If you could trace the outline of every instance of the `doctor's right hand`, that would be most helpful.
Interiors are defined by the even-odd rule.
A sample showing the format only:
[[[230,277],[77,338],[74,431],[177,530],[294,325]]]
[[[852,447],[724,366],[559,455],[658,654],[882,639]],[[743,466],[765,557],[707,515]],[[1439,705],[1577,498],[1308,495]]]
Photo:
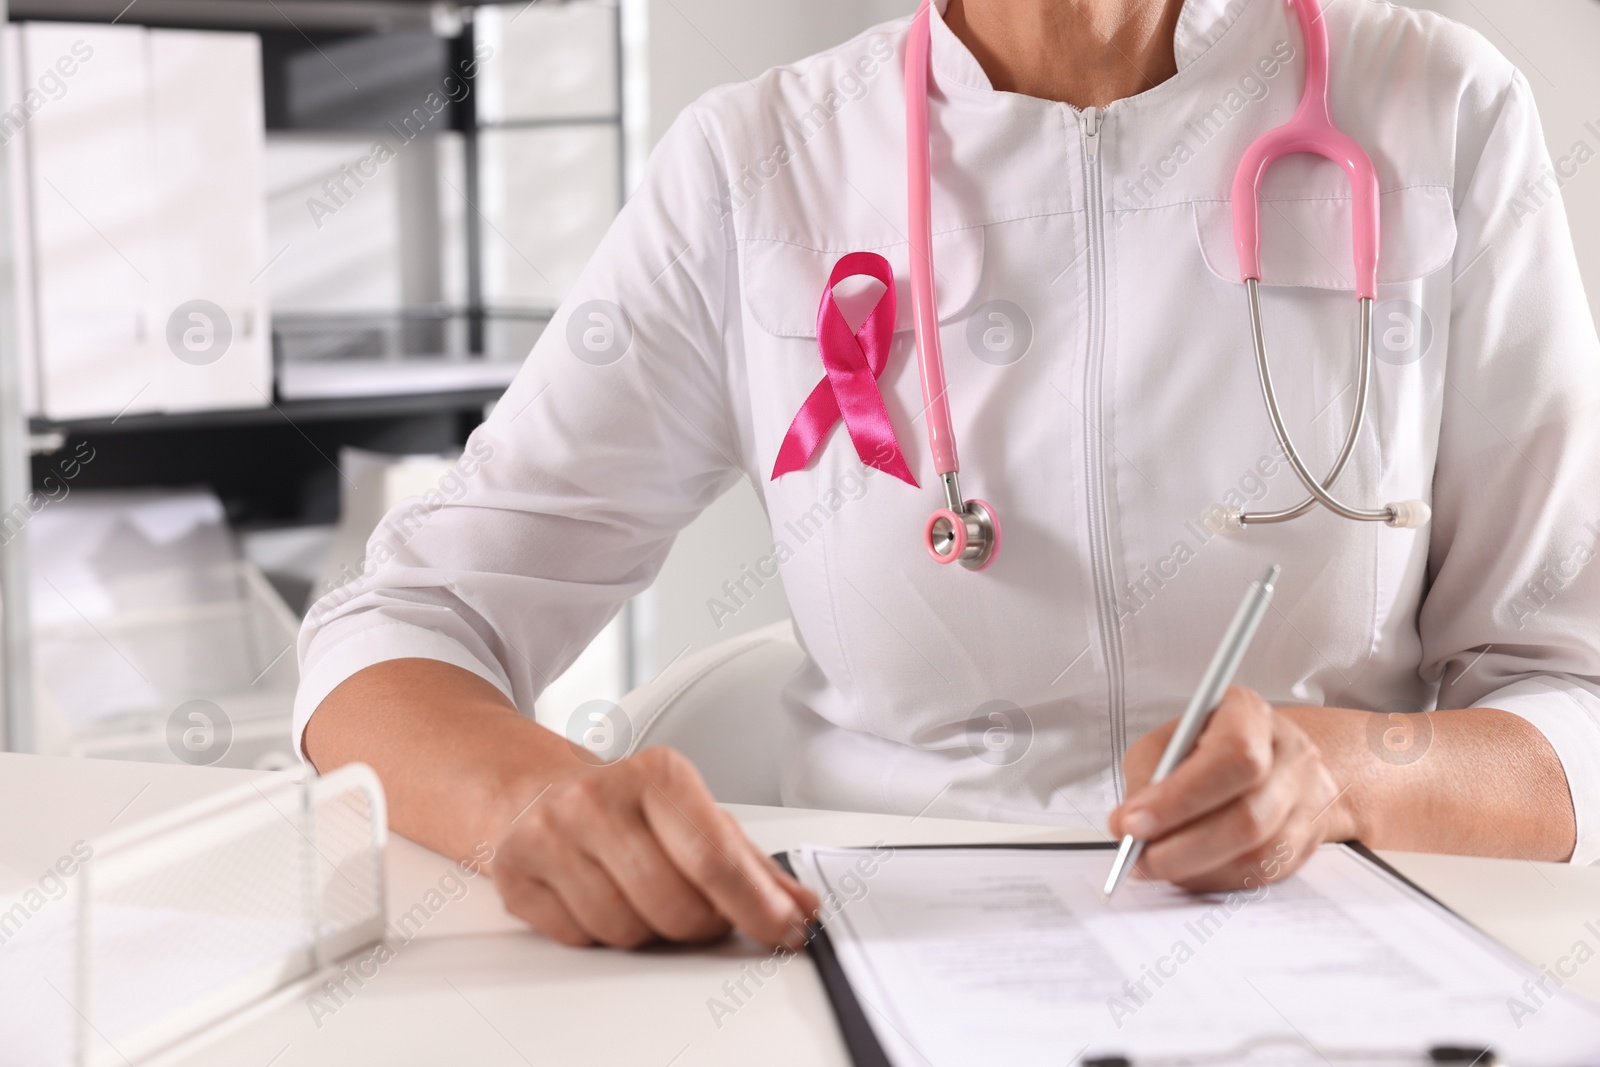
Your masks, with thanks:
[[[1192,751],[1160,784],[1149,781],[1179,720],[1170,721],[1134,741],[1124,759],[1128,797],[1110,816],[1110,828],[1117,837],[1128,834],[1148,842],[1135,868],[1136,876],[1166,880],[1197,893],[1256,888],[1285,877],[1307,862],[1320,843],[1360,837],[1346,788],[1339,787],[1317,734],[1319,721],[1328,719],[1329,709],[1277,709],[1250,689],[1232,686],[1203,729]]]
[[[797,949],[805,943],[808,921],[820,907],[817,896],[780,870],[772,860],[755,847],[732,816],[717,805],[694,766],[675,750],[657,747],[608,764],[592,765],[575,758],[572,769],[554,779],[511,822],[509,831],[495,845],[492,874],[507,910],[560,943],[576,946],[597,944],[633,948],[658,940],[700,942],[718,939],[735,927],[768,947]]]

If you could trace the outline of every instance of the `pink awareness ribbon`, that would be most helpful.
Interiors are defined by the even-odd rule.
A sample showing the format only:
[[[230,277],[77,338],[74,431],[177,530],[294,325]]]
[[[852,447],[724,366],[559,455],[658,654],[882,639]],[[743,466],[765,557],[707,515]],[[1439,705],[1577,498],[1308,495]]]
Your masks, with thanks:
[[[856,252],[841,256],[831,272],[818,310],[817,339],[825,374],[801,406],[780,446],[771,479],[806,467],[836,423],[842,419],[859,457],[866,464],[918,487],[901,452],[877,382],[886,367],[892,342],[896,315],[895,281],[888,261],[876,253]],[[833,289],[842,279],[860,274],[883,282],[885,290],[857,332],[853,336],[834,298]]]

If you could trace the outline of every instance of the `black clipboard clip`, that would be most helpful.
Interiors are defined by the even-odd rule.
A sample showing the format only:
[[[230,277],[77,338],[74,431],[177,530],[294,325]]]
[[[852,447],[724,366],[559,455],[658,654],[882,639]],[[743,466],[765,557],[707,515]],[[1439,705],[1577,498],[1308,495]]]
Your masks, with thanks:
[[[1247,1047],[1228,1050],[1211,1056],[1191,1057],[1161,1057],[1136,1061],[1122,1055],[1107,1055],[1088,1057],[1081,1060],[1079,1067],[1180,1067],[1209,1062],[1233,1062],[1236,1057],[1248,1051]],[[1484,1047],[1439,1045],[1431,1047],[1416,1058],[1416,1062],[1435,1065],[1457,1065],[1461,1067],[1497,1067],[1499,1062],[1492,1049]],[[1323,1059],[1331,1063],[1365,1061],[1381,1056],[1400,1062],[1413,1054],[1385,1052],[1381,1050],[1347,1050],[1318,1048],[1298,1041],[1293,1042],[1319,1054]]]

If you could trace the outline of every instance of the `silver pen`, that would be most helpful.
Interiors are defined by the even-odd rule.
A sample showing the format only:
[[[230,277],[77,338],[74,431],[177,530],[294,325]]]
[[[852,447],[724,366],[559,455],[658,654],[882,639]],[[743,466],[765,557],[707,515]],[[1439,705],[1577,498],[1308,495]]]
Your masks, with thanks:
[[[1151,779],[1151,784],[1163,781],[1188,754],[1224,695],[1270,601],[1280,570],[1279,565],[1271,565],[1260,580],[1251,583],[1165,749]],[[1123,837],[1101,898],[1108,902],[1139,857],[1145,842],[1129,835]]]

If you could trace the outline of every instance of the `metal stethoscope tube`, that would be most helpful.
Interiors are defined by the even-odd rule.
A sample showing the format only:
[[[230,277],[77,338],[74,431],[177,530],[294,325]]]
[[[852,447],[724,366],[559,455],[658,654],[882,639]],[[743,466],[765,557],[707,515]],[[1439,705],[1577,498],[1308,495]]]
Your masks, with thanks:
[[[1363,426],[1370,399],[1371,372],[1373,363],[1372,334],[1373,300],[1369,297],[1361,297],[1355,408],[1343,445],[1327,476],[1319,483],[1294,446],[1279,408],[1264,339],[1258,281],[1252,278],[1245,281],[1259,382],[1272,427],[1290,465],[1311,495],[1291,508],[1268,512],[1241,512],[1235,509],[1224,510],[1230,525],[1240,526],[1287,522],[1304,514],[1319,503],[1341,517],[1357,521],[1380,521],[1397,528],[1417,528],[1427,524],[1432,512],[1424,502],[1413,500],[1396,502],[1379,509],[1361,509],[1344,504],[1329,491],[1345,468]]]

